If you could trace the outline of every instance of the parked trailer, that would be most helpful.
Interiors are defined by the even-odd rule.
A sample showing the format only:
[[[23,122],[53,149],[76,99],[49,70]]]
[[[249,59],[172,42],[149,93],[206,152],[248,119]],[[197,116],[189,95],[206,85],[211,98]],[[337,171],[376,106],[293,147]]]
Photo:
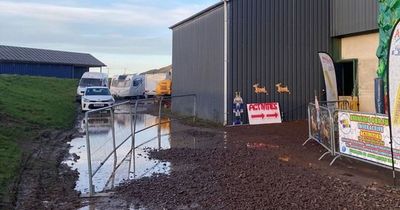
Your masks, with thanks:
[[[112,78],[110,90],[112,95],[119,98],[128,98],[134,97],[138,98],[141,97],[145,97],[145,78],[143,75],[131,74],[129,75],[117,75]]]

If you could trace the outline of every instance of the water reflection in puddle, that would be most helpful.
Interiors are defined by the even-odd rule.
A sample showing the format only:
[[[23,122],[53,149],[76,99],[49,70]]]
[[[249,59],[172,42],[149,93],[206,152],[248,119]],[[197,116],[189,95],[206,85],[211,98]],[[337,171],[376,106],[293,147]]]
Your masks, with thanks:
[[[170,130],[170,123],[165,123],[161,125],[161,132],[158,136],[158,126],[153,127],[140,133],[136,134],[134,146],[139,147],[131,152],[132,142],[130,137],[131,131],[131,118],[128,111],[128,107],[121,107],[115,111],[114,121],[116,145],[120,145],[125,139],[129,138],[125,143],[112,154],[108,161],[106,161],[93,178],[93,183],[96,192],[110,189],[122,182],[131,179],[139,179],[143,177],[150,176],[155,173],[161,173],[168,174],[170,170],[170,163],[152,159],[151,161],[147,156],[147,150],[152,149],[169,149],[171,145]],[[89,116],[89,132],[91,147],[92,168],[94,172],[113,150],[111,116],[107,113],[95,116]],[[82,121],[81,125],[83,136],[76,138],[71,141],[71,146],[70,153],[78,155],[80,157],[77,161],[71,160],[65,161],[73,170],[77,169],[80,175],[75,189],[83,193],[89,193],[89,181],[86,145],[86,138],[84,130],[86,122]],[[138,114],[136,129],[139,130],[158,123],[158,117],[147,114]],[[162,121],[168,121],[168,119],[162,119]]]

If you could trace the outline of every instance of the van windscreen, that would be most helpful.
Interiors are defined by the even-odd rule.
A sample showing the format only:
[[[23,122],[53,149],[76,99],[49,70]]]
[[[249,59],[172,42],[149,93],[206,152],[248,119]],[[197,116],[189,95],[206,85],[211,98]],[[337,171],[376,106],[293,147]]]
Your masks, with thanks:
[[[100,79],[86,78],[82,78],[80,82],[79,86],[83,87],[98,86],[102,86],[102,80]]]

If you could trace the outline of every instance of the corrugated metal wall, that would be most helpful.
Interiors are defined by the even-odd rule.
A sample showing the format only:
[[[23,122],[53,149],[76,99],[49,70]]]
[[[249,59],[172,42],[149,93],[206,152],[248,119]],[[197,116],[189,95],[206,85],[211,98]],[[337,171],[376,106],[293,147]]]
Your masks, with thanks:
[[[74,73],[72,77],[72,78],[79,79],[81,78],[84,73],[89,71],[89,67],[82,67],[74,66]]]
[[[313,100],[315,89],[320,95],[323,85],[322,71],[317,53],[319,51],[329,51],[330,40],[329,29],[329,0],[238,0],[231,0],[230,5],[230,36],[229,83],[228,102],[233,101],[234,91],[241,91],[245,103],[262,102],[279,102],[280,106],[286,120],[306,119],[307,104]],[[255,95],[252,85],[256,83],[266,86],[270,95]],[[288,86],[291,91],[291,95],[285,94],[277,94],[274,87],[278,82]],[[229,120],[232,121],[231,106],[229,106]]]
[[[339,36],[351,34],[374,30],[378,30],[377,18],[378,20],[378,0],[331,0],[331,36]]]
[[[173,69],[173,95],[189,94],[193,93],[197,94],[197,113],[200,118],[221,122],[223,121],[223,102],[224,98],[223,85],[223,19],[224,12],[222,7],[218,7],[200,16],[173,28],[173,57],[172,61]],[[172,110],[190,114],[192,110],[192,99],[173,99]]]
[[[80,78],[84,72],[89,71],[89,67],[75,67],[71,65],[62,65],[44,64],[22,63],[0,63],[0,74],[16,74],[20,75],[43,76],[47,77],[70,78]]]

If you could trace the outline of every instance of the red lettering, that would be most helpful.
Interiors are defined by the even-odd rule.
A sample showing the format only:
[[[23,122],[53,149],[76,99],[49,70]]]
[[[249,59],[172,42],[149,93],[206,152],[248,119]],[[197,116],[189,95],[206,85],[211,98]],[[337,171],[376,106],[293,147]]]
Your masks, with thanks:
[[[266,104],[260,104],[260,108],[261,110],[265,110],[266,108]]]
[[[252,111],[257,111],[258,110],[256,106],[258,104],[250,104],[249,106],[249,110]]]
[[[261,103],[259,104],[249,104],[249,111],[257,111],[264,110],[262,111],[268,110],[266,111],[271,110],[277,110],[278,108],[277,104],[275,103]]]
[[[400,31],[398,28],[395,32],[395,36],[394,34],[396,40],[397,39],[400,37]]]

